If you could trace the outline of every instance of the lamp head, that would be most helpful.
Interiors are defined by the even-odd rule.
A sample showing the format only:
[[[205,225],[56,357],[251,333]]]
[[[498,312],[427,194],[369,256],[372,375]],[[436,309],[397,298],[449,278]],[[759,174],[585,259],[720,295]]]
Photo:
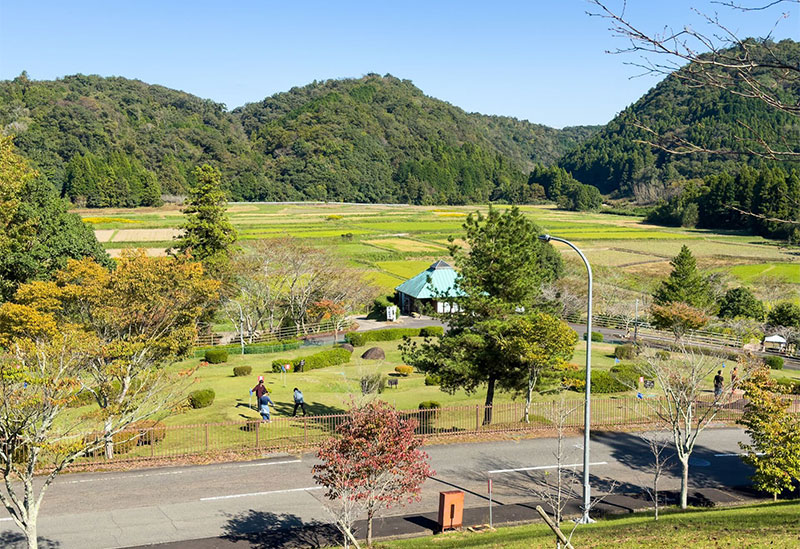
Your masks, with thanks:
[[[551,240],[551,236],[549,234],[545,234],[543,235],[538,235],[538,239],[544,241],[544,242],[548,242]]]

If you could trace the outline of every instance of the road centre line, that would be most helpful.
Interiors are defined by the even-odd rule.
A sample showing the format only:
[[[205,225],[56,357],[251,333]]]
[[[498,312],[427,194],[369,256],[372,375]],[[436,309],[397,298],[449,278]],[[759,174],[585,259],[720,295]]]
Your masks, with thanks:
[[[247,467],[255,467],[273,465],[287,464],[303,462],[301,459],[296,459],[294,460],[278,461],[274,462],[252,463],[243,464],[236,466],[240,468]]]
[[[492,470],[488,471],[488,474],[495,474],[517,472],[537,470],[554,469],[559,468],[559,465],[548,465],[546,466],[539,466],[522,468],[510,469]],[[560,465],[561,468],[565,468],[578,467],[583,465],[583,463],[578,463],[574,464],[570,464]],[[603,461],[601,462],[595,462],[589,463],[590,466],[601,465],[607,465],[609,462]]]
[[[318,486],[313,486],[315,487],[300,488],[279,490],[253,493],[239,494],[201,498],[199,501],[209,501],[231,499],[245,497],[259,496],[306,491],[320,490],[324,487]]]

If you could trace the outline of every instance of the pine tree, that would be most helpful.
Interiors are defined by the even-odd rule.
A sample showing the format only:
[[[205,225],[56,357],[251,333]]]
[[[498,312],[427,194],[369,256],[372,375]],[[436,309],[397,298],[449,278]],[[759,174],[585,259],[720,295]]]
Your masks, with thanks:
[[[202,262],[213,270],[218,270],[228,263],[231,245],[235,242],[237,235],[225,212],[226,196],[221,187],[221,175],[219,170],[206,164],[194,170],[194,175],[198,183],[190,192],[190,198],[183,212],[187,217],[187,221],[182,227],[183,233],[178,239],[177,250],[182,253],[189,253],[193,258]]]
[[[697,270],[696,261],[688,247],[684,245],[677,256],[670,261],[673,269],[668,278],[663,281],[653,296],[655,305],[665,305],[675,302],[685,303],[693,307],[702,309],[708,307],[712,301],[707,282]]]

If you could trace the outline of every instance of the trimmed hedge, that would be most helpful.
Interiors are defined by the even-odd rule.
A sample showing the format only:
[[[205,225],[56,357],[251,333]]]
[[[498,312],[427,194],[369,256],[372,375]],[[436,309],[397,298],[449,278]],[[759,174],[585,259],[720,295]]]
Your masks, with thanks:
[[[215,397],[215,391],[211,388],[192,391],[188,397],[190,406],[195,409],[205,408],[213,404]]]
[[[420,329],[419,334],[420,337],[442,337],[444,334],[444,327],[440,326],[430,326],[428,327],[424,327]]]
[[[365,332],[351,332],[346,334],[345,338],[347,342],[356,347],[363,346],[368,342],[381,341],[392,341],[401,339],[404,337],[424,337],[441,336],[445,333],[443,327],[437,326],[417,328],[393,328],[377,330],[373,330]]]
[[[245,344],[245,350],[244,354],[266,354],[298,349],[302,344],[302,340],[292,339],[287,339],[273,342],[249,344]],[[204,358],[206,350],[221,349],[227,350],[229,354],[241,354],[241,345],[238,343],[220,346],[206,347],[199,347],[194,349],[194,358]]]
[[[669,360],[671,356],[671,352],[664,350],[657,350],[655,353],[655,357],[661,360]]]
[[[636,354],[636,347],[632,344],[623,344],[615,347],[614,354],[615,357],[621,360],[627,360],[635,358]]]
[[[440,376],[433,374],[428,374],[425,378],[424,382],[426,386],[437,386],[441,384],[441,381]]]
[[[604,337],[602,333],[593,331],[591,333],[591,341],[594,342],[602,342],[604,341]],[[586,340],[586,333],[585,332],[582,339]]]
[[[211,364],[218,364],[223,363],[228,361],[229,356],[227,350],[223,349],[209,349],[205,351],[204,356],[205,361]]]
[[[777,356],[768,356],[763,359],[765,364],[772,370],[782,370],[784,366],[784,358]]]
[[[791,378],[783,377],[775,380],[778,390],[783,394],[800,394],[800,384]]]
[[[412,373],[413,373],[413,368],[412,366],[404,365],[399,365],[394,368],[396,373],[400,374],[401,376],[406,377]]]
[[[600,370],[593,370],[591,378],[591,392],[595,394],[603,394],[624,392],[631,389],[623,383],[608,371]],[[564,379],[563,383],[568,389],[579,392],[585,390],[585,372],[581,371],[572,373],[569,378]]]
[[[441,404],[437,401],[424,401],[419,404],[418,409],[422,410],[433,409],[437,409],[441,408]]]
[[[240,377],[249,376],[252,372],[252,366],[238,366],[233,368],[233,373],[234,377]]]
[[[272,370],[277,373],[281,372],[281,366],[287,363],[292,365],[291,372],[298,372],[299,364],[303,359],[305,362],[303,371],[318,369],[348,363],[351,358],[351,354],[347,349],[339,348],[333,348],[307,356],[290,359],[277,359],[272,362]]]

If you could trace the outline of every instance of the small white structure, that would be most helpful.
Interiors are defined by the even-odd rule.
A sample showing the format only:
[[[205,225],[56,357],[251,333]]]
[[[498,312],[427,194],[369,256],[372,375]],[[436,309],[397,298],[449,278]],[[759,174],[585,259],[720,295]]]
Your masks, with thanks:
[[[772,351],[785,352],[786,348],[787,340],[783,337],[779,335],[775,334],[770,336],[765,337],[763,341],[763,347],[764,351]]]

